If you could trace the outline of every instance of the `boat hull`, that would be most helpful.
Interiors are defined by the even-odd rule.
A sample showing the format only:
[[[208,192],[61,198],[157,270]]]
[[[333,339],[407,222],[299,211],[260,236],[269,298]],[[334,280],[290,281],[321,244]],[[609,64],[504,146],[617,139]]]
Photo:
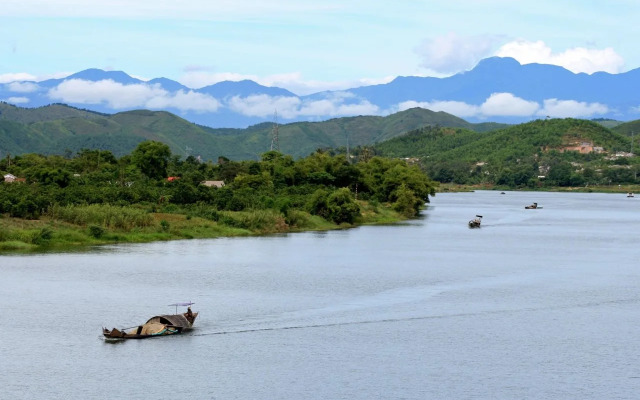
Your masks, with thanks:
[[[107,339],[113,340],[130,339],[143,339],[155,337],[167,336],[179,334],[191,329],[198,314],[196,311],[195,313],[189,313],[170,315],[163,315],[152,317],[145,323],[134,328],[120,329],[114,328],[110,330],[103,327],[103,336]]]

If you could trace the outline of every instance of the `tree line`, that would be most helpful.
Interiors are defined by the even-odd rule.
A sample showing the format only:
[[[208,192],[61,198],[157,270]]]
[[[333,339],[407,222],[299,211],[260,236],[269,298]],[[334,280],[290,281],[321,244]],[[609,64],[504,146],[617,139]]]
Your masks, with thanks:
[[[435,192],[436,184],[417,166],[408,164],[402,160],[379,157],[369,157],[364,160],[352,160],[342,155],[334,155],[319,150],[306,157],[295,160],[290,156],[274,151],[265,152],[257,161],[234,161],[221,157],[215,162],[203,162],[192,156],[184,158],[172,154],[169,146],[155,141],[146,141],[139,144],[131,154],[117,158],[108,150],[84,149],[71,156],[28,154],[0,159],[0,172],[22,178],[24,182],[4,183],[0,185],[0,213],[19,218],[37,219],[44,215],[59,216],[70,208],[97,205],[143,208],[148,211],[177,212],[217,220],[227,211],[274,210],[283,216],[287,223],[294,224],[300,212],[321,217],[336,224],[356,222],[361,215],[360,201],[387,205],[407,217],[414,217]],[[224,181],[223,187],[211,187],[201,184],[209,180]]]

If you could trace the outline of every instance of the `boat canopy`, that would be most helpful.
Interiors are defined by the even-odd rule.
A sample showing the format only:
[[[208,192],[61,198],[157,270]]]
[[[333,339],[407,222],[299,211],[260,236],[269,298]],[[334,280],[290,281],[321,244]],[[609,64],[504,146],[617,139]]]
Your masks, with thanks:
[[[165,315],[155,316],[149,319],[146,323],[157,322],[169,325],[178,327],[189,328],[191,325],[185,316],[181,314],[174,315]]]

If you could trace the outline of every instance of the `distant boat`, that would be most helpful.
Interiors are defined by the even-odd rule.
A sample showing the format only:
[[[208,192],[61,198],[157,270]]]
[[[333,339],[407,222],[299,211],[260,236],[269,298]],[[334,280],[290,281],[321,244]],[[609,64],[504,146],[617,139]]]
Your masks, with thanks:
[[[634,194],[630,192],[627,194],[627,197],[632,198],[630,197],[634,197]]]
[[[192,312],[190,306],[195,303],[176,303],[169,306],[176,306],[176,314],[170,315],[161,315],[153,317],[143,324],[135,327],[120,329],[114,328],[110,330],[103,327],[103,336],[107,339],[140,339],[178,334],[191,329],[199,312]],[[177,306],[188,306],[187,311],[183,313],[177,313]]]
[[[476,218],[473,219],[468,222],[469,229],[470,228],[479,228],[481,225],[481,221],[483,217],[480,215],[476,215]]]
[[[526,206],[525,205],[525,209],[534,209],[543,208],[538,206],[538,203],[534,202],[532,205]]]

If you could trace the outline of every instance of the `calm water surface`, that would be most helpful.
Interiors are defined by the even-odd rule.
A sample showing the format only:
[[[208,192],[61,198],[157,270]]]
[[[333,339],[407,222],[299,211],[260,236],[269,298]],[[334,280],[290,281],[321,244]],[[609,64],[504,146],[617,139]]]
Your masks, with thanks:
[[[638,239],[640,231],[640,199],[618,194],[573,194],[514,192],[438,193],[420,219],[401,224],[321,233],[112,246],[76,253],[0,257],[0,357],[0,398],[17,399],[193,398],[209,399],[637,399],[640,395],[640,269]],[[101,338],[101,327],[127,327],[143,322],[152,315],[175,311],[167,304],[192,300],[200,314],[193,332],[180,336],[109,344]],[[482,229],[467,229],[467,221],[477,214],[484,216]],[[534,200],[544,209],[523,210]]]

